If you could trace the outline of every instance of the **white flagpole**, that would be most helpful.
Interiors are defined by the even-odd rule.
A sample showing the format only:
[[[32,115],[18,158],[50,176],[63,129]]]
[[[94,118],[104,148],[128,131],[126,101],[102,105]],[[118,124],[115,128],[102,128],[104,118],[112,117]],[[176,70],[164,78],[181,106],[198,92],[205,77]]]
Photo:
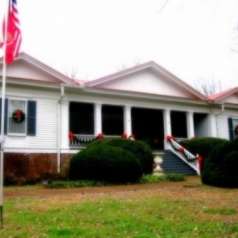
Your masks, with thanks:
[[[6,73],[7,69],[6,60],[6,52],[8,25],[9,2],[9,0],[7,2],[6,12],[4,18],[5,22],[5,26],[3,52],[3,57],[2,76],[2,85],[1,100],[2,98],[1,105],[1,139],[0,144],[1,142],[0,161],[0,216],[1,228],[3,228],[3,210],[4,198],[3,194],[4,178],[4,144],[5,140],[4,136],[5,118],[5,108],[6,88]]]

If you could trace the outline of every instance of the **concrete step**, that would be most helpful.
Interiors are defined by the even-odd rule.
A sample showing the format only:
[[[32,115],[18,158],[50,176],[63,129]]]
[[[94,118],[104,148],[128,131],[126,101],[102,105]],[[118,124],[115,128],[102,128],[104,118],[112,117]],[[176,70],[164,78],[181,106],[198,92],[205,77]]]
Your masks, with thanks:
[[[155,171],[156,172],[178,173],[189,175],[196,175],[196,173],[190,166],[185,163],[179,158],[170,151],[162,151],[164,152],[154,153],[154,160],[156,164]]]

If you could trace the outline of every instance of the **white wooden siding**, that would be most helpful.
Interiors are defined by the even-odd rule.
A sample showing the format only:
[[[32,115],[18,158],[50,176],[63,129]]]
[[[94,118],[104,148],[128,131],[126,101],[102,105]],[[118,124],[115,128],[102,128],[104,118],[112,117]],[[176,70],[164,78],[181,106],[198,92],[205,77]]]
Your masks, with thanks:
[[[50,92],[46,90],[37,90],[16,88],[11,86],[7,88],[7,98],[15,98],[27,100],[35,100],[37,104],[36,131],[36,136],[16,136],[6,135],[6,142],[5,146],[7,151],[26,151],[39,152],[43,151],[54,152],[56,151],[57,143],[57,105],[59,96],[59,93],[55,92]]]

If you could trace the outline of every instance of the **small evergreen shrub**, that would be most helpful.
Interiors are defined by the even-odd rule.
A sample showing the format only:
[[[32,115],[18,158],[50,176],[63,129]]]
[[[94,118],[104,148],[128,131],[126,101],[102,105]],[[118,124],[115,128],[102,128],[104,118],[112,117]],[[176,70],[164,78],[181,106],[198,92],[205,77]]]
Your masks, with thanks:
[[[92,180],[78,180],[74,181],[66,180],[53,180],[55,181],[51,181],[48,183],[44,184],[44,187],[49,188],[59,189],[66,188],[71,188],[88,187],[102,186],[106,185],[105,183]]]
[[[209,157],[205,159],[204,168],[202,172],[202,179],[203,183],[216,186],[225,187],[238,187],[238,140],[234,140],[236,141],[229,142],[225,142],[216,146],[212,151]]]
[[[154,159],[151,148],[145,143],[141,141],[137,141],[124,139],[104,139],[106,140],[97,141],[93,142],[90,146],[94,146],[99,144],[103,144],[121,148],[133,154],[139,161],[142,167],[143,174],[150,174],[153,172],[154,166]]]
[[[165,179],[168,181],[176,182],[185,181],[185,175],[181,174],[171,173],[167,173],[169,174],[165,174]]]
[[[171,173],[167,173],[169,174],[165,174],[157,175],[156,174],[150,175],[145,175],[141,178],[140,183],[146,184],[149,183],[149,184],[152,183],[157,183],[165,181],[177,182],[181,181],[185,181],[185,175],[181,174]]]
[[[214,148],[218,145],[225,142],[229,142],[225,139],[209,137],[197,137],[199,138],[194,138],[182,141],[181,144],[188,150],[192,153],[196,155],[197,154],[201,155],[203,158],[207,158],[213,149]]]
[[[133,154],[124,149],[112,146],[102,143],[97,143],[92,146],[89,146],[85,149],[74,155],[71,161],[69,175],[70,179],[75,180],[89,180],[104,181],[114,183],[123,183],[136,182],[141,178],[142,174],[142,170],[141,166],[139,162]]]

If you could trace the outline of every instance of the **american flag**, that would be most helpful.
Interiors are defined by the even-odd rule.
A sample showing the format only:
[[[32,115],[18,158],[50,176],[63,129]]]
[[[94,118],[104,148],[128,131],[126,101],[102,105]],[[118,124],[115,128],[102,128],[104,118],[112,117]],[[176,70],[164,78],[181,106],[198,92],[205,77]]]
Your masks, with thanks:
[[[7,64],[11,64],[17,56],[18,56],[21,44],[22,38],[22,36],[20,26],[20,22],[18,16],[17,4],[17,0],[9,0],[7,19],[4,20],[3,25],[3,37],[4,41],[1,46],[5,49],[5,60]],[[7,30],[6,27],[6,21],[7,23]],[[4,44],[6,44],[5,48]],[[7,36],[7,37],[4,36],[8,35]]]

